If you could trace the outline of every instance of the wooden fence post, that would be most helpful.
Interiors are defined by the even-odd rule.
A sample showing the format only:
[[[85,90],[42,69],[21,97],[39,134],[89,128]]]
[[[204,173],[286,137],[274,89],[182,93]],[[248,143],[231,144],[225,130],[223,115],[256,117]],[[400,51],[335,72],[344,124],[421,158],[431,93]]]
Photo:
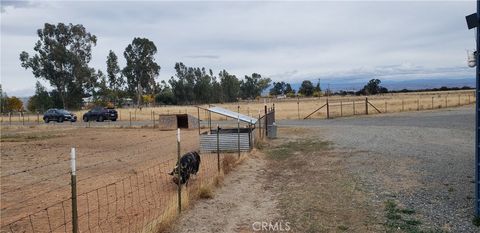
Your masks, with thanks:
[[[385,100],[385,113],[389,112],[387,110],[387,100]]]
[[[353,108],[353,115],[355,115],[355,98],[353,101],[353,106],[352,104]]]
[[[404,99],[402,99],[402,113],[404,110]]]
[[[368,97],[366,97],[365,100],[365,112],[367,116],[368,114]]]
[[[448,105],[447,94],[445,97],[445,108],[449,106]]]
[[[431,107],[432,105],[431,109],[435,108],[434,107],[434,97],[432,95],[432,100],[431,103],[432,101]]]
[[[327,113],[327,119],[331,118],[330,117],[329,110],[329,102],[327,97],[326,101]]]
[[[343,103],[341,99],[340,102],[340,116],[343,117]]]
[[[132,115],[130,111],[129,113],[129,125],[131,128],[132,124]]]
[[[419,111],[420,110],[419,105],[419,98],[417,98],[417,111]]]
[[[76,179],[76,155],[75,148],[71,148],[71,190],[72,210],[72,232],[74,233],[78,233],[78,219],[77,200]]]

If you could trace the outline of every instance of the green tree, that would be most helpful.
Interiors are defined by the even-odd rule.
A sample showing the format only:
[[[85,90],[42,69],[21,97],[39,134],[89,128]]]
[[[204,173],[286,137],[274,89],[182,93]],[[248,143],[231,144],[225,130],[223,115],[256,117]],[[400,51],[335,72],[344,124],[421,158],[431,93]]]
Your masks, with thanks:
[[[7,93],[3,91],[2,85],[0,83],[0,112],[5,113],[3,112],[7,112],[6,109],[6,104],[8,97]]]
[[[54,87],[62,101],[63,108],[74,107],[79,107],[85,90],[92,81],[94,70],[88,67],[91,57],[91,48],[96,45],[96,36],[89,34],[81,24],[75,25],[71,24],[67,25],[60,23],[56,25],[45,23],[44,28],[37,31],[39,39],[34,46],[35,53],[31,58],[27,52],[23,51],[20,55],[21,66],[27,69],[32,69],[32,72],[36,78],[42,78],[48,81],[52,87]]]
[[[175,99],[178,104],[184,104],[193,103],[195,97],[194,93],[195,81],[194,69],[187,67],[182,63],[180,62],[175,64],[175,68],[176,72],[175,77],[170,77],[169,83],[172,89]]]
[[[292,94],[294,95],[296,91],[293,89],[292,88],[290,84],[288,83],[287,82],[285,89],[285,94]]]
[[[212,73],[210,70],[211,75],[211,76],[206,73],[206,72],[205,68],[194,68],[194,75],[195,79],[194,90],[194,98],[196,103],[207,103],[212,102],[212,77],[210,77],[214,75]]]
[[[155,86],[155,79],[159,74],[161,68],[155,61],[154,55],[157,53],[157,48],[153,42],[146,38],[134,38],[131,44],[127,46],[124,52],[124,56],[126,60],[126,67],[122,70],[123,74],[126,78],[128,87],[129,94],[137,100],[137,104],[141,105],[141,96],[148,93],[153,94]]]
[[[314,88],[312,82],[308,80],[304,80],[302,83],[300,88],[299,89],[299,93],[305,96],[312,96],[314,91]]]
[[[13,96],[6,99],[6,111],[9,112],[18,112],[23,111],[23,102],[18,98],[14,96]]]
[[[38,111],[43,112],[47,110],[48,109],[53,107],[53,103],[52,99],[50,95],[44,86],[38,81],[37,80],[35,87],[35,94],[31,97],[29,99],[27,106],[28,110],[32,112],[36,112]]]
[[[240,83],[236,76],[234,75],[229,74],[226,70],[222,70],[219,74],[222,96],[223,101],[228,102],[234,102],[238,101],[239,94],[240,90]]]
[[[318,82],[313,91],[314,92],[322,93],[320,92],[322,91],[320,86],[320,82]]]
[[[282,81],[283,82],[275,82],[274,81],[273,86],[270,90],[269,94],[272,95],[283,95],[287,94],[287,85],[286,83]],[[291,87],[290,88],[291,90]]]
[[[107,68],[108,86],[111,92],[111,93],[110,97],[116,107],[117,106],[119,102],[120,94],[122,88],[125,83],[125,81],[122,75],[121,76],[121,71],[118,64],[118,59],[115,53],[111,50],[110,50],[108,55],[107,58],[106,65],[107,63]]]
[[[253,99],[259,96],[261,96],[261,93],[270,86],[271,79],[269,78],[262,78],[260,74],[254,73],[253,72],[252,76],[245,76],[245,79],[240,81],[240,94],[243,99]]]
[[[384,87],[380,86],[381,81],[378,79],[371,79],[363,88],[360,92],[362,94],[369,95],[373,95],[381,93],[387,93],[388,91],[388,89]]]
[[[162,104],[170,105],[171,104],[176,104],[174,94],[172,90],[164,80],[163,79],[160,85],[160,91],[155,97],[155,102]]]

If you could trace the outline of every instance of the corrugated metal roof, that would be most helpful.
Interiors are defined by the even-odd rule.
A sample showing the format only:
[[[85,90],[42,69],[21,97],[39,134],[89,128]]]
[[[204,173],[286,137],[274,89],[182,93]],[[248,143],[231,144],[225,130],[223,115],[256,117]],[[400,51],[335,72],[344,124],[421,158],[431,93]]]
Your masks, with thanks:
[[[212,107],[207,110],[211,112],[212,112],[229,117],[236,119],[239,118],[240,121],[245,122],[251,124],[255,124],[257,121],[257,119],[232,111],[219,107]]]

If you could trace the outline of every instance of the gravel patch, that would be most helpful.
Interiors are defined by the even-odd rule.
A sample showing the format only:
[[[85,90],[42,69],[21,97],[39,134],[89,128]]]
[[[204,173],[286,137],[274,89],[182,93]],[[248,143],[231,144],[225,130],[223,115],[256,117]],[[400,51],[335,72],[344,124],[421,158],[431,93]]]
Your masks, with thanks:
[[[424,228],[436,230],[440,229],[453,232],[479,232],[479,228],[472,225],[474,200],[474,113],[473,106],[433,111],[403,113],[324,120],[284,120],[278,122],[279,127],[308,127],[323,140],[332,141],[335,146],[335,150],[350,154],[347,166],[351,174],[359,178],[368,192],[372,193],[372,201],[377,203],[389,200],[395,200],[407,208],[414,209],[418,218],[422,221]]]

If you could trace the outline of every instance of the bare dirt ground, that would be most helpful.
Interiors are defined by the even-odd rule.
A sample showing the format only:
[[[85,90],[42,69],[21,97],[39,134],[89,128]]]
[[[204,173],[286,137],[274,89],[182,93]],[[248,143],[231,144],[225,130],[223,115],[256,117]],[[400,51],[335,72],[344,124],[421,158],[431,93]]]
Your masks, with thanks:
[[[39,127],[30,128],[26,127],[2,127],[1,134],[1,224],[3,225],[29,214],[43,209],[53,204],[70,197],[70,147],[76,147],[77,165],[77,189],[79,194],[99,188],[127,176],[145,171],[152,172],[146,169],[166,161],[174,161],[177,155],[176,148],[176,131],[160,131],[149,128],[141,129],[84,128],[66,127]],[[182,151],[186,152],[198,148],[198,131],[182,131]]]
[[[200,201],[178,219],[170,232],[281,232],[285,231],[296,232],[331,232],[347,230],[353,232],[380,232],[383,228],[375,213],[374,209],[379,207],[367,202],[366,194],[361,190],[356,181],[345,172],[345,156],[332,151],[328,142],[310,141],[305,137],[310,134],[305,129],[283,129],[280,134],[284,136],[270,142],[269,149],[248,160],[241,166],[236,169],[231,176],[227,176],[224,186],[215,192],[214,198]],[[261,228],[261,223],[273,224],[272,228]]]
[[[272,191],[265,187],[268,177],[266,169],[266,161],[262,154],[256,153],[252,155],[238,167],[233,170],[224,180],[224,186],[215,191],[214,198],[198,201],[191,209],[186,211],[173,225],[167,232],[194,232],[198,233],[223,232],[252,232],[252,223],[272,221],[279,217],[276,207],[276,202],[275,195]]]

